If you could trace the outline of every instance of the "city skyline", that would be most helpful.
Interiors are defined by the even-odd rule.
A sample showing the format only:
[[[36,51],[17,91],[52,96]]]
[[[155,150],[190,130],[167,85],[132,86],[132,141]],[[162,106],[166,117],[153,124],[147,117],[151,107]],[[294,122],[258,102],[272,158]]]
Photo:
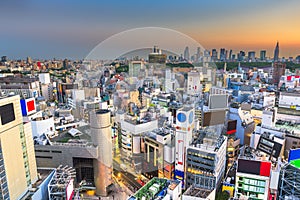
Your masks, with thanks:
[[[35,0],[25,2],[16,1],[1,3],[1,21],[3,28],[0,34],[0,54],[14,59],[23,58],[30,56],[34,58],[69,58],[80,59],[85,57],[98,43],[115,34],[129,29],[141,27],[160,27],[173,29],[183,33],[193,38],[207,49],[220,48],[232,49],[235,53],[241,50],[254,51],[266,50],[268,57],[272,57],[276,41],[280,41],[280,57],[295,57],[300,54],[299,48],[300,42],[299,34],[300,30],[296,25],[296,19],[300,18],[297,8],[300,2],[292,1],[288,3],[277,1],[254,1],[241,3],[233,0],[224,2],[206,2],[190,1],[184,5],[178,1],[150,2],[143,2],[133,1],[129,3],[120,1],[91,1],[87,4],[79,1],[70,1],[60,2],[56,1],[46,2],[39,2]]]

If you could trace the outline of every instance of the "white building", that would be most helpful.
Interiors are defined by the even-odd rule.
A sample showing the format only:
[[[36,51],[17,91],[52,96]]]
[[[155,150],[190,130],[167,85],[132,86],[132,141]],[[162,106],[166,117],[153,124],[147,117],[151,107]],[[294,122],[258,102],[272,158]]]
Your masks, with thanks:
[[[202,85],[200,81],[201,81],[201,75],[203,75],[199,72],[195,71],[192,71],[188,73],[187,82],[187,94],[190,95],[198,95],[202,93]]]

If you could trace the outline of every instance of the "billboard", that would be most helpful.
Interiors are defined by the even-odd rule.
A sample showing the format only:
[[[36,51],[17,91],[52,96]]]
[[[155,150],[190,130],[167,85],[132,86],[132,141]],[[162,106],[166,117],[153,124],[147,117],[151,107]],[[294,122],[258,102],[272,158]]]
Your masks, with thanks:
[[[230,120],[229,122],[228,120],[227,130],[227,134],[232,134],[236,133],[237,124],[237,120]]]
[[[289,162],[293,160],[300,159],[300,148],[296,149],[290,149],[289,154],[288,162]]]
[[[239,159],[238,162],[237,172],[243,173],[256,175],[269,177],[271,172],[271,162],[265,161],[249,160]]]
[[[66,200],[72,200],[72,199],[74,195],[74,186],[73,181],[75,180],[71,179],[66,188]]]
[[[225,94],[217,94],[213,95],[210,95],[209,98],[209,109],[225,109],[229,106],[227,105],[228,103],[228,96]]]
[[[281,150],[282,146],[283,145],[270,139],[266,138],[262,136],[260,138],[256,149],[261,151],[277,159],[280,155]]]
[[[22,115],[25,116],[35,113],[36,111],[35,98],[29,98],[27,99],[22,99],[20,100],[22,112]]]
[[[211,126],[215,125],[224,124],[225,120],[225,117],[226,111],[224,110],[220,111],[206,112],[204,114],[203,124],[204,128],[206,126]]]
[[[15,120],[15,116],[13,103],[11,103],[4,105],[0,106],[0,111],[1,125],[4,125]]]

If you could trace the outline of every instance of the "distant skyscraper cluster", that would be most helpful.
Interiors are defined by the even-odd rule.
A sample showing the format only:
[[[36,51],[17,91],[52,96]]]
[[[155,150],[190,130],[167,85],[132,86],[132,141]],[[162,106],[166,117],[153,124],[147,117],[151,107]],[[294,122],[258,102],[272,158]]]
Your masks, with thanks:
[[[267,57],[267,51],[265,50],[260,50],[259,55],[258,53],[257,55],[255,51],[248,51],[247,54],[244,50],[240,50],[237,54],[234,54],[232,49],[228,50],[224,48],[220,48],[220,50],[215,49],[215,48],[210,51],[206,50],[203,51],[205,52],[201,52],[201,48],[199,46],[197,49],[195,54],[190,55],[190,51],[189,47],[185,47],[183,54],[183,59],[187,61],[198,62],[210,62],[208,61],[217,62],[217,61],[224,62],[232,62],[236,61],[241,62],[258,62],[256,61],[263,62],[272,61],[276,62],[280,61],[284,61],[287,59],[283,58],[281,59],[279,56],[279,42],[277,42],[274,52],[273,58]],[[209,60],[205,59],[207,53],[207,51],[210,58]],[[293,57],[289,57],[287,61],[293,61]],[[299,55],[296,59],[297,62],[297,60],[300,56]]]

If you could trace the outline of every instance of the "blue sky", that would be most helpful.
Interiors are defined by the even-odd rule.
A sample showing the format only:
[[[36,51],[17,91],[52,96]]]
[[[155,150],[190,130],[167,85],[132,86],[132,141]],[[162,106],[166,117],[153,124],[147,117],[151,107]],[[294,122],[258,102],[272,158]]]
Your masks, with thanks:
[[[241,49],[254,50],[267,49],[267,55],[272,56],[276,41],[280,40],[281,56],[295,56],[300,53],[300,32],[299,23],[300,15],[298,10],[300,2],[296,0],[285,1],[273,0],[265,0],[241,1],[233,0],[205,1],[201,0],[181,1],[176,0],[172,1],[122,0],[103,1],[95,0],[70,0],[64,1],[54,0],[50,1],[26,0],[13,0],[0,3],[0,22],[1,26],[0,37],[0,55],[6,55],[10,58],[24,58],[28,56],[35,58],[82,58],[100,42],[112,35],[125,30],[134,28],[152,26],[168,28],[176,30],[191,36],[208,49],[223,47],[237,51]]]

